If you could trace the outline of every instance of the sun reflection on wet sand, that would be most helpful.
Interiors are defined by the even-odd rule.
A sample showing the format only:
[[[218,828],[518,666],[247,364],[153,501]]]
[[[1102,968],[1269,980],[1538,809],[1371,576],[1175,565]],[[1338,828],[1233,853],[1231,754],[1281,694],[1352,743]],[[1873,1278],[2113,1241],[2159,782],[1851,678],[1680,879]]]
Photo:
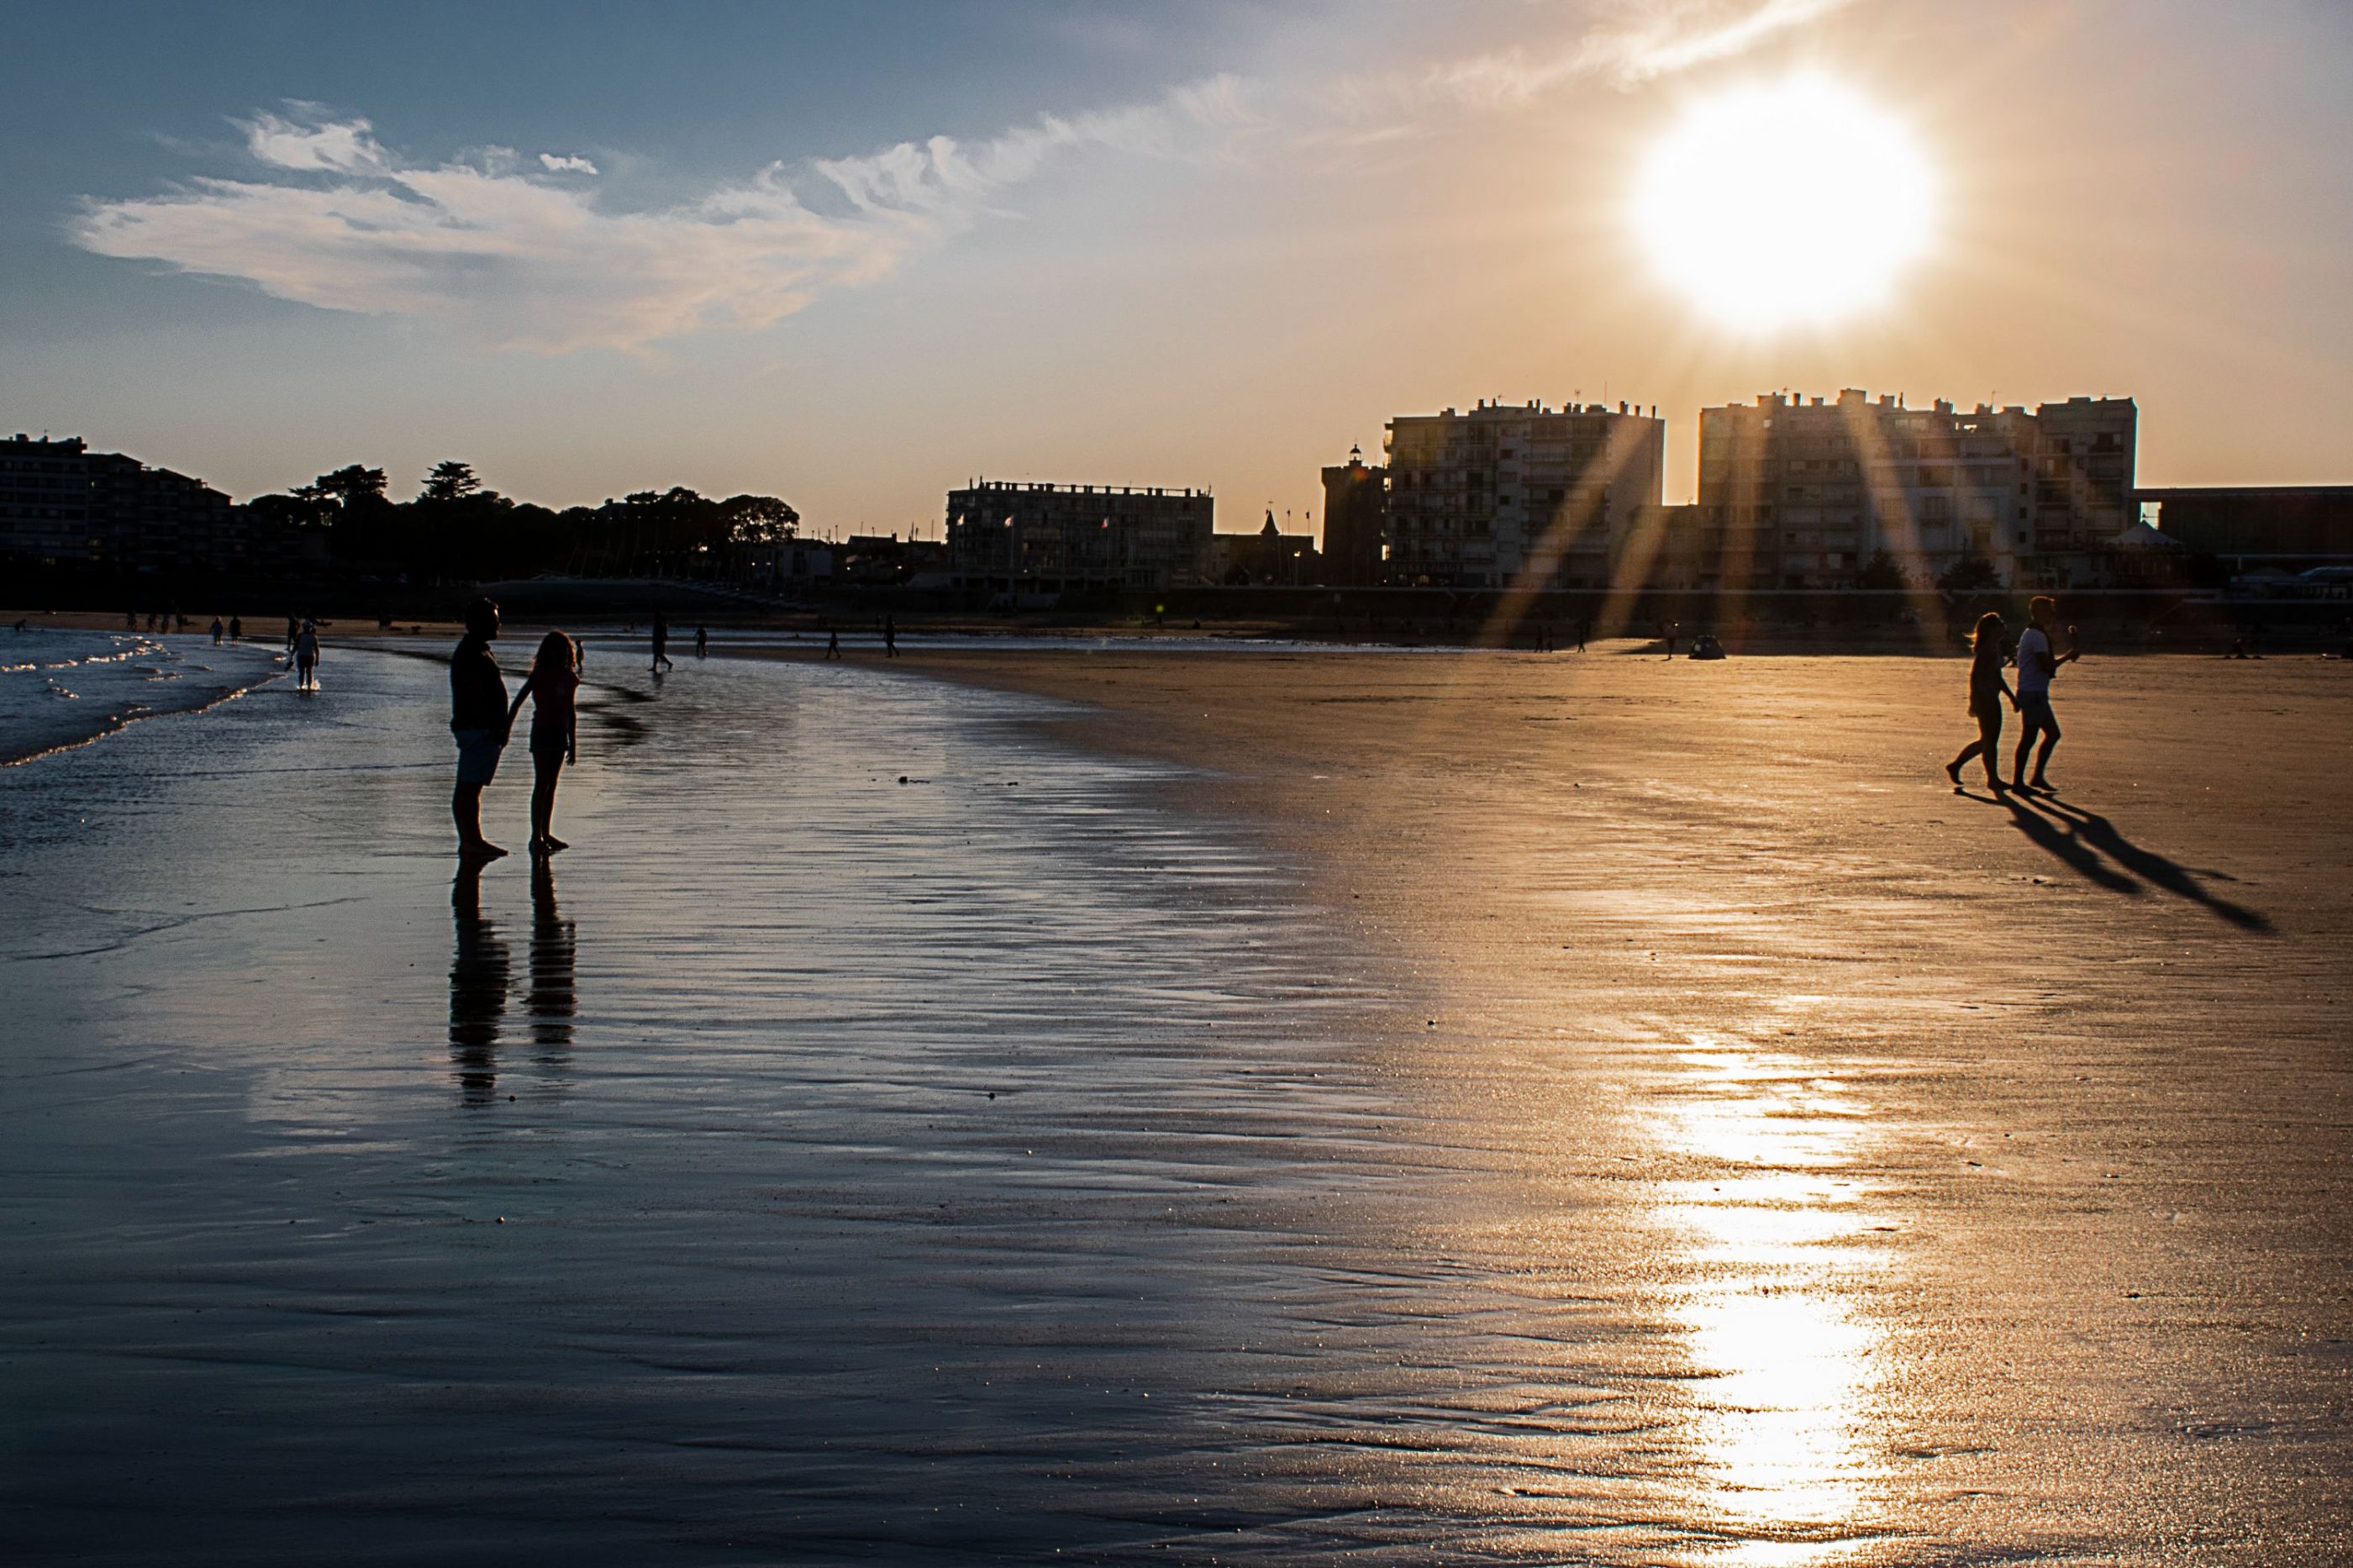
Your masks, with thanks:
[[[1683,1056],[1670,1092],[1656,1102],[1656,1133],[1672,1155],[1703,1172],[1662,1186],[1656,1217],[1674,1237],[1684,1268],[1666,1306],[1669,1318],[1684,1334],[1695,1380],[1687,1435],[1694,1485],[1691,1519],[1724,1542],[1696,1552],[1694,1561],[1763,1564],[1823,1563],[1849,1555],[1880,1532],[1874,1486],[1884,1475],[1869,1426],[1885,1352],[1882,1331],[1854,1297],[1884,1259],[1862,1240],[1875,1221],[1873,1188],[1856,1173],[1874,1136],[1864,1101],[1811,1061],[1751,1048],[1738,1039],[1700,1037]]]

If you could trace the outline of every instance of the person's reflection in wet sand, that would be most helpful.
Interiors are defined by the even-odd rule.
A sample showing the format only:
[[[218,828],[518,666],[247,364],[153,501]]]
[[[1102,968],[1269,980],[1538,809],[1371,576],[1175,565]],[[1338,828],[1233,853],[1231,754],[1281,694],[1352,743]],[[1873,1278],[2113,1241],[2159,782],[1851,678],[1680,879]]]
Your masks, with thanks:
[[[480,863],[467,862],[453,881],[452,903],[455,946],[449,979],[449,1043],[453,1067],[463,1103],[470,1106],[488,1104],[495,1098],[496,1055],[511,976],[510,952],[480,909]]]
[[[539,1060],[544,1066],[561,1066],[567,1058],[573,1042],[575,999],[575,978],[576,939],[575,921],[562,916],[557,902],[552,856],[534,858],[532,879],[533,919],[529,952],[529,989],[525,1005]]]

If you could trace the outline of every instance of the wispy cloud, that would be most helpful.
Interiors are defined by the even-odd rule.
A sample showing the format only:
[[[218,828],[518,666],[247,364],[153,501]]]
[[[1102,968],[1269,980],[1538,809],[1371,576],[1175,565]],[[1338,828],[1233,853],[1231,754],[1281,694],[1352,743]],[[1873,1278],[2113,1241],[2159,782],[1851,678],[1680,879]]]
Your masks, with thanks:
[[[1633,83],[1736,54],[1850,4],[1850,0],[1638,0],[1551,47],[1478,55],[1409,73],[1285,85],[1220,76],[1181,86],[1151,101],[1072,116],[1045,115],[978,142],[937,136],[852,158],[775,165],[667,208],[620,210],[581,176],[598,173],[588,158],[542,152],[533,166],[502,148],[438,163],[413,161],[381,143],[369,121],[299,101],[241,123],[253,168],[241,177],[198,177],[153,197],[90,200],[69,226],[73,243],[100,255],[159,262],[174,271],[241,279],[277,298],[332,310],[435,321],[488,345],[558,353],[595,346],[634,349],[701,331],[772,327],[830,289],[871,282],[1011,205],[1016,191],[1054,159],[1093,149],[1133,157],[1199,158],[1335,131],[1373,138],[1432,111],[1508,111],[1595,79]]]

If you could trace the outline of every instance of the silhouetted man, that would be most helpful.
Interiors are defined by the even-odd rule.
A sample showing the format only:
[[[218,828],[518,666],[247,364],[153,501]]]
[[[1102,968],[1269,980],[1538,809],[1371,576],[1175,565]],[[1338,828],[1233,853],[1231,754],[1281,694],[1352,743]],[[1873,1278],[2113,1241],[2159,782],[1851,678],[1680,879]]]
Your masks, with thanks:
[[[2016,654],[2016,693],[2022,731],[2014,757],[2012,789],[2049,791],[2045,772],[2051,755],[2062,736],[2050,700],[2050,682],[2061,665],[2076,660],[2080,652],[2072,647],[2063,654],[2054,649],[2052,634],[2057,610],[2054,599],[2038,595],[2029,603],[2030,626],[2021,637]],[[2041,742],[2031,783],[2026,776],[2028,760],[2039,735]]]
[[[886,657],[897,658],[895,623],[894,616],[886,615],[883,629]]]
[[[489,645],[500,632],[498,605],[485,597],[470,602],[464,613],[465,634],[451,656],[452,732],[459,754],[452,807],[462,860],[476,865],[508,853],[484,838],[480,824],[480,794],[494,776],[510,722],[506,687]]]

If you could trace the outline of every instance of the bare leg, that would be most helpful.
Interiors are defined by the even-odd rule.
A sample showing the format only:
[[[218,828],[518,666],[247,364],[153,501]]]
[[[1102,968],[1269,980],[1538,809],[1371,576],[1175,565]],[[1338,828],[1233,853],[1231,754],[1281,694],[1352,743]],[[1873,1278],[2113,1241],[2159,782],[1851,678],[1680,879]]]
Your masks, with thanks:
[[[488,859],[505,855],[507,851],[491,843],[483,837],[480,823],[480,805],[483,785],[476,784],[460,783],[456,785],[452,799],[453,817],[459,836],[460,855],[470,858]]]
[[[532,846],[549,852],[569,847],[552,834],[552,822],[554,799],[564,763],[563,753],[533,752],[533,758],[534,768],[534,782],[532,803]]]

